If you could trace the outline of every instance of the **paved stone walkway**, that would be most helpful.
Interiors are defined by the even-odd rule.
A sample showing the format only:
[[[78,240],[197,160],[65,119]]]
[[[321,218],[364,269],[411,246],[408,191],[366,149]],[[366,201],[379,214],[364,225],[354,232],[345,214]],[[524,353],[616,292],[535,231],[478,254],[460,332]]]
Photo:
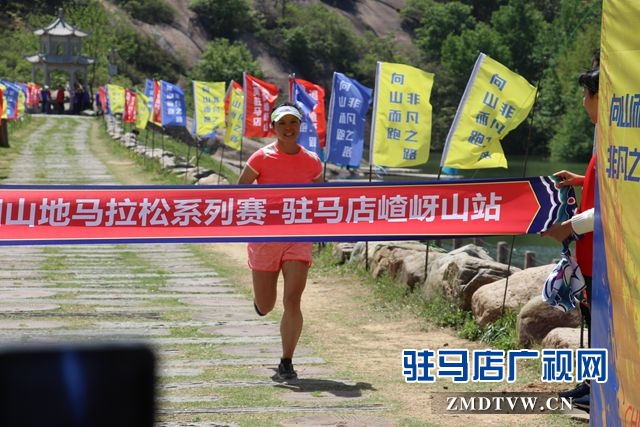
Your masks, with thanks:
[[[387,426],[395,424],[379,414],[384,405],[368,399],[366,388],[345,380],[333,378],[333,373],[311,348],[300,348],[295,361],[301,379],[291,384],[279,384],[270,379],[280,354],[278,324],[256,317],[249,298],[216,272],[194,253],[192,245],[168,244],[142,244],[138,245],[73,245],[0,247],[0,345],[30,342],[143,342],[153,347],[157,360],[159,389],[157,399],[158,426],[253,426],[252,414],[288,414],[271,423],[263,421],[260,425],[309,426],[313,425],[358,426]],[[117,184],[104,165],[92,155],[86,144],[93,118],[43,116],[32,118],[43,123],[31,137],[5,184]],[[229,396],[246,395],[243,406],[228,406]],[[264,389],[277,387],[276,399],[264,396]]]

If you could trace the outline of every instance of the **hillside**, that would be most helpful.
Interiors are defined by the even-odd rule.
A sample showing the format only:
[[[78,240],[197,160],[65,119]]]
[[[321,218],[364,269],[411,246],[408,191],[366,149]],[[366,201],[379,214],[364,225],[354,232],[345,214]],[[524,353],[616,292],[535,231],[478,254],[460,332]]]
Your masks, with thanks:
[[[180,58],[190,67],[195,65],[208,42],[205,30],[196,22],[194,13],[189,9],[190,0],[166,0],[176,10],[173,25],[153,25],[133,20],[133,24],[140,32],[153,38],[157,42],[158,46],[167,52]],[[302,8],[315,4],[322,4],[340,13],[352,22],[354,30],[359,33],[370,31],[381,37],[392,34],[397,43],[404,45],[411,45],[412,41],[408,33],[401,28],[400,10],[405,4],[405,0],[369,0],[332,2],[316,0],[303,0],[299,2]],[[245,35],[243,39],[261,66],[266,80],[274,83],[282,88],[286,87],[289,67],[278,58],[269,54],[269,50],[261,42],[250,35]],[[113,3],[107,0],[100,0],[109,11],[117,8]],[[263,3],[263,0],[255,0],[254,3]],[[333,6],[328,3],[339,5]]]

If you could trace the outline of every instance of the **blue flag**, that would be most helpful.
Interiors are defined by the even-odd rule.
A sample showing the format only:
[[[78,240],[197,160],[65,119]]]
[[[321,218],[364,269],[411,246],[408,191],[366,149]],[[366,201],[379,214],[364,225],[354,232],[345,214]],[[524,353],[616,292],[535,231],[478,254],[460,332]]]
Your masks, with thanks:
[[[148,101],[148,107],[150,111],[153,111],[154,93],[154,81],[150,79],[146,79],[145,84],[144,95],[147,97]]]
[[[162,126],[186,126],[186,106],[184,92],[177,86],[164,81],[160,81],[161,89]]]
[[[327,161],[341,166],[359,167],[363,155],[364,139],[364,132],[367,112],[372,102],[372,96],[373,90],[340,73],[334,72],[331,97],[329,105],[329,113],[327,139]]]
[[[307,94],[304,88],[296,82],[293,82],[292,91],[293,89],[293,102],[303,111],[303,117],[300,129],[300,133],[298,139],[298,143],[305,148],[321,156],[322,151],[317,131],[313,122],[310,116],[313,112],[314,107],[317,105],[317,101]]]

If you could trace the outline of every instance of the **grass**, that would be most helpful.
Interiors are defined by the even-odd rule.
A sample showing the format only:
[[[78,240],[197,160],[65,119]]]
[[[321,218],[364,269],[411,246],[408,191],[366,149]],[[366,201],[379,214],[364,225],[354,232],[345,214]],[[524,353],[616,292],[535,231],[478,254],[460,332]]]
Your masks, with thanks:
[[[356,267],[352,264],[340,264],[332,255],[332,245],[328,244],[317,251],[314,258],[314,266],[321,274],[331,272],[344,275],[349,274],[354,274],[372,290],[375,297],[374,307],[390,316],[401,312],[410,313],[424,320],[426,324],[450,329],[459,337],[473,341],[479,341],[498,349],[507,350],[519,348],[516,325],[517,315],[511,311],[507,312],[498,320],[483,327],[476,322],[471,311],[461,309],[440,295],[428,300],[422,294],[419,289],[412,290],[404,284],[395,281],[386,276],[375,278],[362,267]]]

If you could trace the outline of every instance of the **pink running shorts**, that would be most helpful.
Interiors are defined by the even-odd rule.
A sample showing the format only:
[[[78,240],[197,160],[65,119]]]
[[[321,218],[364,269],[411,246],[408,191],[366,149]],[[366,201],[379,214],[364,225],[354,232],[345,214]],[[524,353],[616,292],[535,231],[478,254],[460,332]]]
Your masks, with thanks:
[[[274,272],[280,271],[283,262],[288,261],[301,261],[306,263],[310,268],[312,261],[312,242],[250,242],[247,247],[248,255],[248,263],[250,268],[255,271]]]

